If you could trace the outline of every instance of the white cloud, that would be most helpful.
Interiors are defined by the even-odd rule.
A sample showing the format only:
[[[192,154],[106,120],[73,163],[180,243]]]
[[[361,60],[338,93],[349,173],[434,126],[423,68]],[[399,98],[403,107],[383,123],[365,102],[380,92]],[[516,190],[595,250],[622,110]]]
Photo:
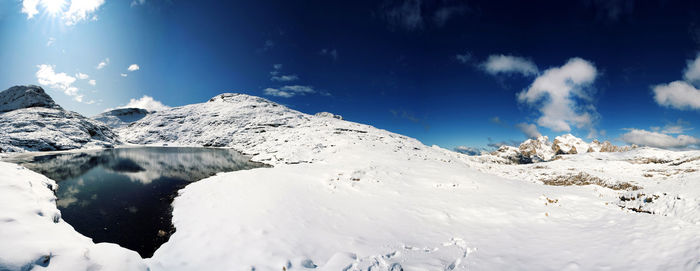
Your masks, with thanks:
[[[132,98],[126,105],[117,107],[118,108],[139,108],[144,109],[150,111],[159,111],[169,109],[170,107],[163,104],[159,101],[155,100],[150,96],[145,95],[138,99]]]
[[[146,0],[133,0],[130,5],[132,7],[136,6],[143,5],[145,4]]]
[[[312,87],[308,86],[296,85],[292,85],[290,86],[285,86],[281,88],[281,89],[285,91],[289,91],[300,94],[308,94],[315,93],[315,91]]]
[[[654,94],[655,94],[654,99],[660,105],[680,109],[700,109],[700,90],[684,81],[675,81],[668,84],[663,84],[652,87]]]
[[[69,9],[63,15],[66,25],[73,25],[83,20],[90,18],[90,14],[98,10],[100,6],[104,4],[105,0],[72,0]],[[52,1],[50,0],[42,0],[45,1]],[[56,1],[58,0],[51,0]]]
[[[96,84],[96,80],[92,79],[93,80],[89,80],[88,83],[93,86],[97,85]]]
[[[271,77],[270,79],[271,81],[286,82],[294,81],[299,79],[299,77],[298,76],[293,74],[289,75],[281,75],[280,69],[281,70],[283,66],[282,64],[274,64],[273,67],[274,70],[270,72]]]
[[[674,137],[670,135],[662,133],[648,131],[640,129],[628,129],[629,131],[621,136],[621,140],[629,144],[634,144],[659,148],[673,148],[671,149],[685,148],[700,144],[700,139],[686,135],[678,135]]]
[[[280,97],[289,98],[294,96],[294,94],[289,92],[283,91],[279,89],[273,88],[267,88],[263,90],[264,95]]]
[[[655,132],[660,132],[666,134],[681,134],[687,131],[692,130],[692,128],[686,128],[687,125],[690,125],[690,123],[682,120],[683,119],[679,119],[674,123],[670,123],[666,124],[663,128],[661,127],[651,127],[651,130]]]
[[[30,19],[34,17],[34,15],[38,14],[39,12],[37,7],[38,7],[40,0],[23,0],[21,12],[27,14],[27,19]]]
[[[140,69],[139,65],[135,64],[131,64],[128,68],[128,72],[129,70],[130,72],[140,70]]]
[[[296,75],[275,75],[271,77],[271,80],[274,81],[285,82],[298,80],[300,78]]]
[[[83,80],[84,80],[89,78],[89,75],[82,73],[78,72],[76,75],[77,78]]]
[[[538,76],[529,88],[523,91],[518,94],[518,100],[536,108],[540,111],[542,115],[537,121],[538,126],[546,127],[558,132],[567,132],[571,130],[570,124],[580,127],[591,127],[593,115],[597,114],[593,105],[578,105],[576,98],[586,101],[591,99],[583,88],[593,83],[597,75],[597,69],[589,62],[580,58],[572,58],[563,66],[548,69]]]
[[[38,81],[40,85],[48,86],[52,88],[64,90],[65,93],[73,92],[74,87],[70,86],[76,81],[76,78],[69,75],[65,73],[56,73],[54,70],[54,66],[45,64],[36,66],[39,70],[35,73]]]
[[[55,42],[56,39],[52,37],[50,37],[47,42],[46,46],[48,47],[52,46]]]
[[[491,55],[485,62],[480,65],[483,70],[490,74],[495,75],[499,74],[518,73],[527,76],[538,75],[538,69],[536,65],[531,61],[521,57],[506,55]]]
[[[98,64],[96,67],[96,69],[102,69],[108,65],[110,61],[110,60],[111,59],[107,58],[105,59],[99,63]]]
[[[81,21],[96,18],[93,14],[95,12],[104,4],[105,0],[23,0],[21,12],[27,14],[27,19],[30,19],[39,13],[39,8],[42,8],[44,13],[46,13],[52,16],[60,16],[66,25],[73,25]]]
[[[471,59],[472,57],[471,53],[468,53],[468,52],[464,54],[457,54],[455,57],[456,60],[463,64],[464,64],[468,63]]]
[[[267,88],[263,90],[265,95],[281,97],[288,98],[298,95],[304,95],[308,94],[315,93],[315,91],[312,87],[308,86],[294,85],[289,86],[285,86],[279,89],[275,88]]]
[[[541,134],[538,130],[536,125],[532,124],[523,123],[519,123],[519,124],[514,125],[529,138],[537,138],[541,136]]]
[[[684,72],[684,79],[688,82],[693,83],[695,84],[700,83],[700,54],[698,54],[696,58],[694,60],[690,60],[687,62],[687,66]]]
[[[129,74],[121,73],[120,76],[123,77],[127,77],[128,75]]]
[[[59,73],[55,72],[55,67],[52,65],[43,64],[37,66],[38,70],[35,75],[36,75],[39,84],[53,89],[57,89],[63,91],[63,93],[69,96],[72,96],[75,101],[79,102],[83,102],[83,95],[78,93],[79,89],[72,85],[77,79],[63,72]],[[87,75],[79,73],[75,76],[81,77]]]
[[[318,53],[323,56],[328,56],[334,60],[334,61],[337,60],[338,56],[337,50],[335,49],[328,49],[324,48]]]

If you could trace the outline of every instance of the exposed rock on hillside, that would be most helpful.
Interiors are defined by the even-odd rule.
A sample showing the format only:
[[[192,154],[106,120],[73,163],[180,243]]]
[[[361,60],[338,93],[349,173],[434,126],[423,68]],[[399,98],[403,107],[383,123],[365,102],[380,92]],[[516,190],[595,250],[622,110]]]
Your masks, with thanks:
[[[0,152],[47,151],[94,147],[111,147],[118,142],[117,137],[108,126],[83,116],[77,113],[64,110],[53,101],[44,91],[41,87],[33,86],[16,86],[0,93],[0,104],[5,111],[0,113]]]
[[[41,87],[33,85],[29,85],[27,86],[14,86],[4,91],[0,92],[0,112],[5,112],[23,108],[38,107],[57,109],[63,109],[58,105],[57,105],[51,97],[45,93],[45,92]]]
[[[581,139],[569,134],[556,137],[553,142],[549,142],[548,136],[541,136],[535,139],[529,139],[520,144],[518,148],[511,146],[502,146],[497,150],[489,154],[503,159],[507,162],[521,164],[549,161],[555,159],[560,155],[565,155],[592,152],[620,152],[629,151],[637,146],[614,146],[608,141],[601,143],[595,139],[590,144],[585,142]]]

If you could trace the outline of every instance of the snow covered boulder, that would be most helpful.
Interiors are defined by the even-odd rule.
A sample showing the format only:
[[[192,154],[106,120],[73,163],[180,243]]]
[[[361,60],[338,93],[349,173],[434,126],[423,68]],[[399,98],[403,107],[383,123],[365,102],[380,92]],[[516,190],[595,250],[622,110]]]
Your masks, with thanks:
[[[112,128],[120,128],[128,125],[133,122],[137,121],[143,118],[149,114],[154,112],[139,108],[120,108],[101,113],[91,118],[107,125]]]
[[[85,117],[77,113],[65,110],[56,104],[40,87],[32,86],[16,86],[0,93],[0,104],[5,111],[0,113],[0,152],[49,151],[96,147],[111,147],[119,142],[116,136],[109,127],[101,123]]]

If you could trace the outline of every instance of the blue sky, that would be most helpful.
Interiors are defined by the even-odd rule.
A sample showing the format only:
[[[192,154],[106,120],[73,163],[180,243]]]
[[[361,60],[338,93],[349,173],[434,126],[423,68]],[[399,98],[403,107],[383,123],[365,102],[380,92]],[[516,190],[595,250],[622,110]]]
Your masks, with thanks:
[[[221,92],[241,92],[264,97],[307,113],[330,111],[352,120],[414,137],[429,145],[484,147],[502,142],[521,141],[538,133],[551,137],[570,132],[580,137],[673,148],[697,148],[700,141],[697,127],[700,122],[700,61],[693,67],[700,48],[700,4],[680,1],[451,1],[444,0],[346,1],[175,1],[55,0],[0,0],[0,58],[6,66],[0,74],[0,89],[20,84],[41,84],[58,103],[68,109],[90,116],[149,95],[156,101],[135,100],[174,106],[203,102]]]

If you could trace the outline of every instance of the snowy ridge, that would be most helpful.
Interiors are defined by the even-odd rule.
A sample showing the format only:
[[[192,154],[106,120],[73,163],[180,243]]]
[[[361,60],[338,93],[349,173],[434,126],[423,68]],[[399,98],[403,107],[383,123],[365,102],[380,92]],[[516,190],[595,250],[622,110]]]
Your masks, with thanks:
[[[101,123],[85,117],[77,113],[64,110],[53,101],[40,87],[32,86],[16,86],[0,93],[0,102],[5,110],[11,111],[0,112],[0,152],[49,151],[82,148],[100,148],[111,147],[119,142],[116,136],[109,127]]]
[[[222,173],[191,184],[181,190],[173,203],[173,223],[177,230],[145,263],[150,270],[503,270],[527,268],[533,270],[661,269],[690,270],[699,268],[700,196],[700,152],[676,152],[645,148],[624,152],[599,152],[557,155],[547,137],[530,140],[517,147],[503,147],[503,155],[468,156],[434,146],[429,147],[414,139],[366,125],[346,121],[323,114],[319,116],[308,115],[258,97],[241,94],[221,94],[207,102],[179,107],[154,113],[117,131],[124,141],[132,144],[210,146],[232,147],[274,167]],[[59,251],[56,262],[69,262],[82,254],[64,247],[75,245],[69,240],[64,244],[49,243],[44,250],[30,255],[37,257]],[[128,260],[129,251],[115,249],[111,258],[92,259],[100,265],[122,269],[112,261]],[[9,245],[0,245],[0,260],[12,257],[12,267],[34,262],[32,257],[14,258]],[[45,185],[35,193],[26,186],[18,186],[18,190],[0,189],[1,193],[40,195],[51,192]],[[0,163],[0,174],[18,174],[28,179],[32,173],[12,165]],[[36,213],[32,207],[21,206],[22,215],[11,219],[31,222]],[[24,226],[34,231],[55,232],[63,237],[75,232],[53,231],[54,223],[46,229]],[[55,198],[18,199],[52,206]],[[124,270],[144,269],[135,258]],[[563,138],[560,143],[577,148],[580,142]],[[0,215],[1,228],[14,227],[3,218],[4,210]],[[513,164],[514,158],[539,162],[530,164]]]
[[[562,155],[578,154],[592,152],[622,152],[632,150],[638,146],[625,146],[621,147],[612,145],[608,140],[602,143],[594,139],[590,144],[570,134],[563,135],[555,137],[554,141],[550,142],[548,136],[541,136],[535,139],[529,139],[520,144],[518,148],[505,145],[500,147],[496,151],[489,153],[482,153],[482,156],[494,156],[501,160],[502,163],[508,163],[525,164],[549,161],[553,159],[558,159]]]
[[[307,115],[262,98],[243,94],[226,93],[217,96],[204,103],[182,106],[154,113],[132,124],[127,128],[117,130],[123,141],[134,144],[157,145],[163,144],[189,146],[231,147],[253,156],[253,160],[273,164],[293,164],[313,162],[324,158],[318,153],[331,153],[350,144],[354,145],[361,141],[384,143],[394,142],[400,148],[426,148],[416,140],[365,125],[345,121],[332,117]]]
[[[141,119],[152,112],[144,109],[138,108],[120,108],[101,113],[91,118],[107,125],[112,128],[120,128],[128,125],[133,122],[137,121]]]

